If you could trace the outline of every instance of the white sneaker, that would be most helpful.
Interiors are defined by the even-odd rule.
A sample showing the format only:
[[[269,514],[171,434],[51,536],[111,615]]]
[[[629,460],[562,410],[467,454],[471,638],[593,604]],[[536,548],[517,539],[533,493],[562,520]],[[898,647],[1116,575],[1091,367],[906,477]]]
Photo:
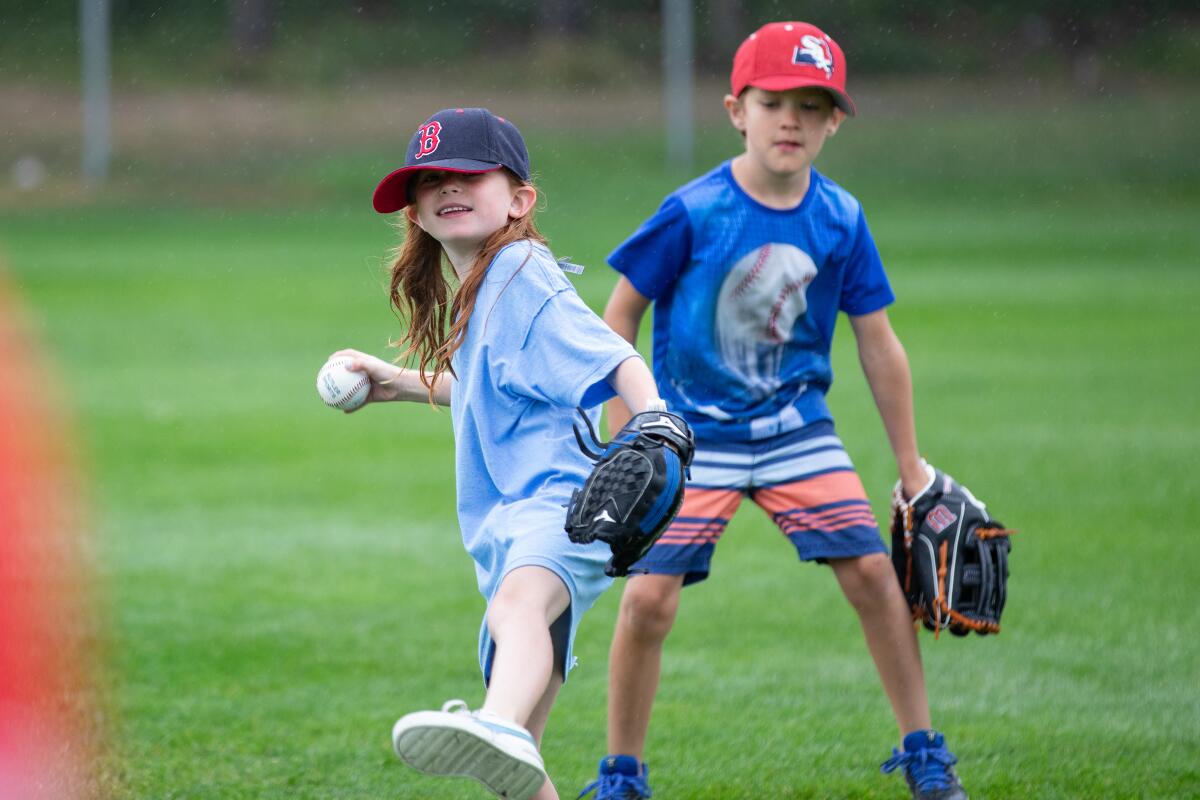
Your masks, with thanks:
[[[547,777],[536,743],[527,730],[513,722],[486,711],[471,712],[462,700],[450,700],[444,704],[441,711],[425,711],[406,714],[395,723],[392,734],[394,749],[399,758],[415,769],[432,775],[471,777],[481,783],[498,796],[512,800],[527,800],[540,789]]]

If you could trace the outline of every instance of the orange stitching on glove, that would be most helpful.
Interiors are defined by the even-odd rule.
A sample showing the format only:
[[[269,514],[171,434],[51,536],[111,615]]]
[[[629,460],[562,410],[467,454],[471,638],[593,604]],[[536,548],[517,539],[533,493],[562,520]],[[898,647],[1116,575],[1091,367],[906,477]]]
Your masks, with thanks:
[[[904,541],[906,553],[906,573],[905,577],[904,588],[906,595],[911,592],[912,574],[912,557],[911,553],[912,535],[912,518],[910,506],[905,505],[902,509],[902,513],[904,528]]]
[[[942,627],[942,613],[943,609],[948,613],[952,613],[945,599],[947,595],[945,580],[947,572],[947,558],[948,542],[943,541],[939,547],[938,588],[939,595],[934,602],[934,607],[937,613],[935,621],[935,641],[939,638]]]
[[[973,619],[964,616],[958,612],[946,608],[946,610],[951,619],[966,628],[976,631],[982,631],[990,633],[998,633],[1001,627],[997,624]]]
[[[1000,537],[1006,537],[1017,533],[1019,531],[1002,528],[993,528],[980,526],[976,529],[975,534],[977,539],[983,541]]]

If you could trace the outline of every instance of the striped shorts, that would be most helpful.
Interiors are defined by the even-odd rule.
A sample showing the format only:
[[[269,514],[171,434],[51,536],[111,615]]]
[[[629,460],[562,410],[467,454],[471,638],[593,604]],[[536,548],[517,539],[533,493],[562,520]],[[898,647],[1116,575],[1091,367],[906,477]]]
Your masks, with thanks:
[[[706,579],[715,547],[739,504],[746,495],[769,514],[796,549],[801,560],[817,562],[887,552],[861,482],[831,422],[821,421],[773,438],[750,442],[698,442],[681,510],[675,520],[636,567],[654,574],[685,575],[685,585]]]

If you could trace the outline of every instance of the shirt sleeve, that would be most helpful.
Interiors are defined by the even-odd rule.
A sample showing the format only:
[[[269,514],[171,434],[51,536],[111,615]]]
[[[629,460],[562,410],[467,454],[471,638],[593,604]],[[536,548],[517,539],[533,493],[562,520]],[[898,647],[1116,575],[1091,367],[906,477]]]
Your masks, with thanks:
[[[609,256],[608,262],[613,268],[626,277],[641,294],[651,299],[657,299],[670,289],[690,258],[692,240],[690,220],[685,206],[679,198],[673,195],[666,199],[655,214],[640,226],[638,230]]]
[[[589,408],[611,398],[615,393],[606,377],[626,359],[640,356],[632,346],[613,331],[585,305],[573,288],[566,288],[549,298],[537,311],[519,348],[507,357],[497,360],[498,383],[510,393],[561,406]]]
[[[867,225],[865,217],[860,208],[853,242],[845,264],[845,269],[839,306],[842,311],[851,316],[859,316],[874,312],[891,304],[895,297],[888,280],[876,245]]]

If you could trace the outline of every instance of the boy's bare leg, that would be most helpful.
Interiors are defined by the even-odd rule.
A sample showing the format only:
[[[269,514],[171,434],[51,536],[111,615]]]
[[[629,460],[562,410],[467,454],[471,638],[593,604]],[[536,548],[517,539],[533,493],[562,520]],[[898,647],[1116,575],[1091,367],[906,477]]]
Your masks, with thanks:
[[[676,618],[684,575],[637,575],[628,580],[623,594],[610,654],[608,712],[608,753],[630,755],[642,760],[653,702],[660,680],[662,646]]]
[[[932,728],[919,648],[909,609],[899,585],[890,558],[885,554],[877,553],[861,557],[829,560],[832,568],[846,597],[858,614],[868,646],[893,709],[902,737],[907,733]]]

